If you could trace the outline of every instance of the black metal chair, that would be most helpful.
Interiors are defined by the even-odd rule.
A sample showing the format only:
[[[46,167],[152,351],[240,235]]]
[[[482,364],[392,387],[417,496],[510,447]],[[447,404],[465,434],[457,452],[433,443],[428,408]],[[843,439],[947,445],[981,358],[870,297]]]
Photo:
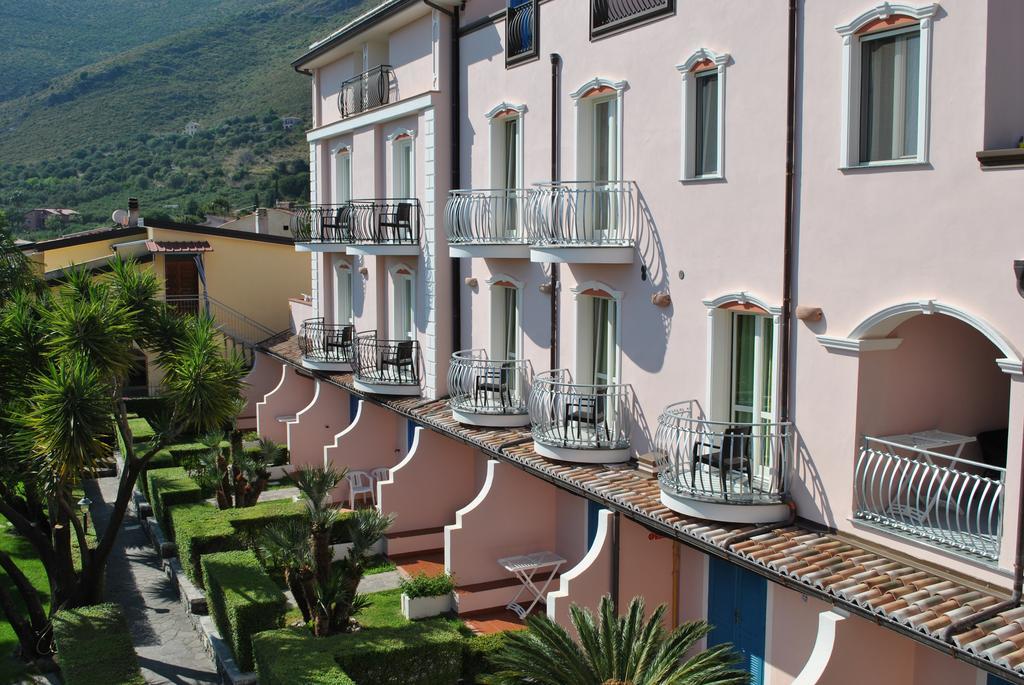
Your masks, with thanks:
[[[386,368],[394,369],[394,381],[399,382],[407,382],[415,380],[415,362],[413,354],[414,346],[414,341],[400,341],[385,352],[381,359],[382,370]]]
[[[581,439],[583,424],[592,426],[598,445],[600,444],[600,433],[598,429],[599,424],[603,429],[607,439],[610,435],[606,417],[607,397],[605,388],[597,388],[593,395],[576,395],[569,398],[565,406],[563,418],[563,435],[567,438],[569,434],[568,427],[570,422],[577,424],[575,432],[577,441]],[[563,438],[563,443],[567,441]]]
[[[749,456],[751,439],[751,426],[731,426],[723,432],[720,446],[699,440],[693,444],[690,471],[691,484],[695,482],[696,469],[699,464],[705,464],[718,470],[719,481],[722,494],[727,497],[726,479],[729,472],[733,471],[746,472],[748,487],[752,492],[752,461]]]
[[[323,219],[322,226],[322,236],[329,236],[326,240],[336,239],[343,242],[350,242],[352,237],[351,224],[352,208],[349,203],[337,208],[332,217],[328,216]]]
[[[344,326],[340,328],[334,327],[326,332],[324,344],[327,359],[333,361],[345,361],[352,358],[353,326]]]
[[[485,368],[480,370],[475,377],[474,398],[474,405],[480,406],[479,398],[482,393],[486,399],[487,393],[497,394],[503,410],[512,406],[511,380],[512,364],[504,363],[498,368]]]
[[[401,202],[396,205],[394,212],[382,212],[379,216],[379,237],[382,242],[390,232],[392,243],[413,242],[412,215],[413,204],[408,202]]]

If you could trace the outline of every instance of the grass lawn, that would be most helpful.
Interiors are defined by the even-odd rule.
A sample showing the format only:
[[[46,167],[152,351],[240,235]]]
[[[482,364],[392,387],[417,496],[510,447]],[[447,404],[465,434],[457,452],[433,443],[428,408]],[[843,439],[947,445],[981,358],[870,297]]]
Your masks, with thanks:
[[[11,556],[33,584],[45,593],[48,589],[45,572],[41,562],[35,557],[34,552],[29,544],[13,533],[9,523],[0,518],[0,548]],[[0,618],[0,683],[13,683],[26,673],[25,665],[13,655],[17,645],[17,639],[9,623]],[[4,574],[4,582],[7,582],[7,588],[20,604],[20,596]]]

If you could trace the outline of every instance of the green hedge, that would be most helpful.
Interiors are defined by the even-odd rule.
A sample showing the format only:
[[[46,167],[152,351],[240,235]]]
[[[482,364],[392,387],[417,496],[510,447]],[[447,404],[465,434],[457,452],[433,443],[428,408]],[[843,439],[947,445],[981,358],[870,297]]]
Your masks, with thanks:
[[[206,555],[201,562],[210,613],[222,636],[230,645],[241,671],[250,671],[254,668],[252,636],[259,632],[276,628],[282,625],[287,604],[285,596],[264,570],[252,551],[233,551]]]
[[[169,539],[173,539],[173,522],[170,515],[171,507],[178,505],[202,502],[204,498],[201,488],[187,473],[183,468],[177,467],[154,469],[150,467],[144,475],[147,483],[154,515]]]
[[[199,457],[210,451],[210,448],[201,443],[184,443],[167,446],[167,449],[174,461],[175,465],[181,466],[187,468],[191,468],[197,464]]]
[[[296,685],[300,683],[314,685],[355,685],[354,681],[340,669],[334,659],[330,649],[335,638],[316,639],[304,628],[289,628],[259,633],[253,637],[254,660],[261,685]]]
[[[124,398],[125,404],[127,409],[134,414],[152,421],[157,419],[167,411],[167,399],[163,397],[134,397],[130,398]]]
[[[54,639],[57,646],[58,659],[66,685],[146,685],[140,670],[127,625],[119,607],[114,604],[102,604],[83,608],[59,611],[53,618]]]
[[[507,633],[500,632],[483,635],[475,635],[466,639],[464,643],[463,658],[463,682],[467,685],[478,683],[481,676],[494,674],[495,669],[491,658],[507,644]]]
[[[134,443],[149,442],[154,436],[155,432],[148,420],[142,417],[128,419],[128,424],[133,436]]]

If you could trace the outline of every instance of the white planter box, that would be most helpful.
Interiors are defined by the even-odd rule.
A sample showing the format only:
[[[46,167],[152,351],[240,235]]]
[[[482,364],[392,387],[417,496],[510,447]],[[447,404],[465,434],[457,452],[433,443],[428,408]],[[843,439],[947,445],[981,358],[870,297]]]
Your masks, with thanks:
[[[409,598],[404,592],[401,596],[401,606],[403,615],[408,619],[412,620],[436,616],[451,610],[452,602],[451,593],[443,595],[430,597]]]

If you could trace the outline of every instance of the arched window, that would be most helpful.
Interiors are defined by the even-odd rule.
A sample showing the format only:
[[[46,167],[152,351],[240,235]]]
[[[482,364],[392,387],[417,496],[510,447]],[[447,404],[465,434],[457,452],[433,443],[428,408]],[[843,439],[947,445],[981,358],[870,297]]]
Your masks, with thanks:
[[[702,47],[695,52],[683,63],[676,67],[682,76],[682,137],[680,175],[681,180],[696,180],[719,179],[724,177],[725,105],[726,68],[730,61],[730,55],[725,53],[719,54]]]
[[[491,330],[490,353],[493,359],[520,360],[523,356],[521,318],[522,283],[510,276],[503,274],[496,274],[487,281],[491,291]]]

